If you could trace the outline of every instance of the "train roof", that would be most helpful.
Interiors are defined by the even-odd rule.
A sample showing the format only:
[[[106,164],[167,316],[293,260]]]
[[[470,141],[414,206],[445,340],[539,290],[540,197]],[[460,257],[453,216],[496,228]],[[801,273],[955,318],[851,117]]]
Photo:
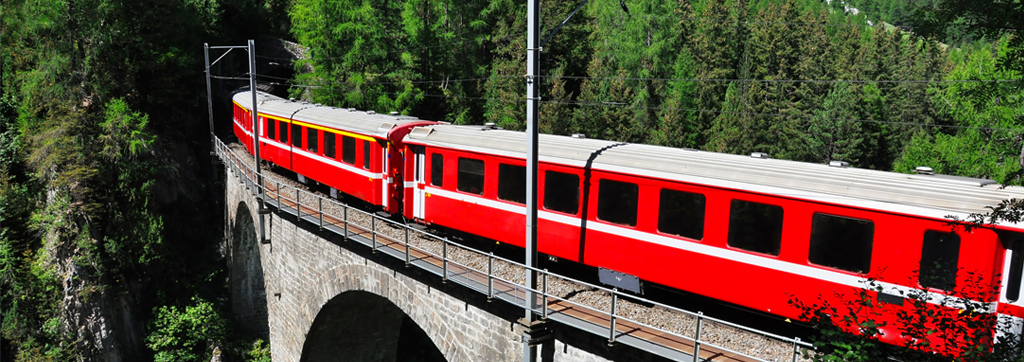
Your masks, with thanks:
[[[336,108],[302,101],[294,101],[282,98],[262,92],[257,92],[257,105],[259,113],[286,119],[291,119],[346,131],[383,138],[387,138],[388,132],[395,126],[406,123],[424,121],[413,116],[382,114],[371,111],[360,111],[353,109]],[[251,109],[252,97],[250,91],[244,91],[234,94],[233,101],[245,109]]]
[[[963,216],[970,213],[987,212],[987,208],[1009,198],[1024,198],[1024,188],[1013,186],[1005,188],[990,180],[942,175],[908,174],[829,165],[638,144],[631,144],[604,140],[552,135],[539,135],[540,161],[580,166],[590,163],[593,168],[614,172],[637,173],[659,178],[833,203],[940,218],[950,215]],[[406,138],[407,143],[462,149],[524,159],[527,145],[525,133],[478,126],[433,125],[416,127]],[[1019,226],[1003,224],[1015,228]]]

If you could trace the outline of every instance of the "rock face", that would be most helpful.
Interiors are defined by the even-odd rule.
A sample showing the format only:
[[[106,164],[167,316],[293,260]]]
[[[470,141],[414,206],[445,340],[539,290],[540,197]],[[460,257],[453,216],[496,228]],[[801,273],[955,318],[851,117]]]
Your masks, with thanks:
[[[63,215],[69,219],[76,219],[61,231],[50,230],[46,237],[46,266],[54,272],[61,285],[60,330],[74,341],[72,346],[63,346],[67,350],[72,350],[84,360],[93,361],[135,361],[143,358],[141,337],[145,327],[137,316],[133,298],[133,281],[110,280],[95,275],[87,257],[76,240],[83,239],[96,241],[88,235],[75,235],[84,230],[91,230],[86,219],[72,216],[70,212]]]

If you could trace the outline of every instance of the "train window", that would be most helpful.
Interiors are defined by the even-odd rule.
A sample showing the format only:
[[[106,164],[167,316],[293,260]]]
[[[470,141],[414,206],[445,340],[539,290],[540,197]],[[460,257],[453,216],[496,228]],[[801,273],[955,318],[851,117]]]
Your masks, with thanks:
[[[265,123],[267,128],[266,137],[270,139],[276,139],[276,123],[275,121],[271,119],[265,118]]]
[[[371,145],[369,141],[365,140],[363,142],[363,163],[362,168],[369,170],[371,167]]]
[[[666,189],[662,189],[660,195],[658,230],[661,232],[699,240],[703,237],[706,197],[701,194]]]
[[[781,241],[784,211],[781,206],[760,203],[741,200],[731,200],[730,215],[727,244],[732,247],[755,252],[778,256],[781,251]]]
[[[457,190],[482,195],[484,191],[484,161],[475,159],[464,158],[460,157],[458,164],[458,171]]]
[[[439,187],[443,186],[443,168],[444,164],[443,155],[438,153],[434,153],[431,157],[431,184]]]
[[[324,134],[324,154],[326,157],[333,158],[335,157],[335,139],[336,135],[334,133],[325,131]]]
[[[292,146],[301,148],[301,144],[302,128],[299,124],[292,124],[292,131],[291,129],[292,135],[291,140]]]
[[[1011,253],[1011,257],[1008,281],[1006,289],[1006,299],[1011,302],[1016,302],[1020,296],[1021,282],[1022,272],[1024,272],[1024,246],[1024,242],[1018,240],[1018,241],[1013,242],[1009,251]]]
[[[924,235],[919,276],[920,284],[925,287],[947,290],[953,290],[956,284],[956,277],[958,269],[958,261],[960,246],[960,237],[954,233],[927,230]]]
[[[638,187],[636,184],[604,179],[599,181],[598,210],[597,217],[605,221],[632,226],[636,226],[637,218],[638,194]]]
[[[279,121],[279,127],[280,131],[278,140],[282,143],[287,143],[288,137],[288,124],[283,121]]]
[[[318,138],[319,130],[312,128],[307,128],[307,140],[306,147],[310,152],[317,153],[318,151]]]
[[[525,204],[526,200],[526,167],[506,164],[499,164],[498,181],[498,198],[504,200],[518,203]]]
[[[355,138],[348,136],[342,136],[342,161],[349,164],[355,165],[356,159],[355,150],[356,152]]]
[[[865,220],[815,213],[812,220],[809,254],[809,261],[815,264],[858,273],[868,273],[870,268],[874,226],[870,220]]]
[[[573,214],[578,214],[579,196],[579,175],[565,173],[554,171],[545,171],[544,195],[544,208],[555,211]]]

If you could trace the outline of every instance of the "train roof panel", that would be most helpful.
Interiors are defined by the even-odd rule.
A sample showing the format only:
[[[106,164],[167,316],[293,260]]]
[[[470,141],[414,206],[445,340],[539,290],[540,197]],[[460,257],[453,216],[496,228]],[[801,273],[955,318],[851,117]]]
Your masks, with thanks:
[[[827,165],[639,144],[632,144],[602,140],[551,135],[540,135],[540,161],[584,166],[589,162],[593,168],[616,172],[639,173],[659,178],[706,184],[723,187],[777,194],[826,202],[898,211],[904,211],[899,205],[931,209],[929,216],[942,217],[951,213],[960,214],[989,211],[985,206],[993,206],[1008,198],[1024,198],[1024,188],[1013,186],[1004,188],[987,180],[941,175],[907,174],[848,167],[835,167]],[[419,126],[405,138],[407,143],[453,148],[525,159],[526,147],[525,133],[478,126],[443,126]],[[889,204],[883,208],[878,203]]]
[[[423,121],[415,117],[411,116],[384,114],[340,108],[331,107],[300,101],[292,101],[258,91],[257,96],[258,113],[262,114],[305,122],[365,135],[369,135],[381,138],[387,138],[388,131],[395,126],[412,122]],[[234,102],[247,109],[251,109],[252,96],[249,91],[237,92],[233,97]]]

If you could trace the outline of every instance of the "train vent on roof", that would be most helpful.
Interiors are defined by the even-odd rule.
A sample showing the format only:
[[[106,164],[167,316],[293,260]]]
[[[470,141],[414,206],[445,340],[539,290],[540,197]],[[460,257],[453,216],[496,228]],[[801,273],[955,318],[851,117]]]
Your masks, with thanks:
[[[379,132],[386,132],[392,129],[395,125],[394,123],[384,122],[382,122],[379,126],[377,130]]]
[[[429,127],[415,127],[409,134],[409,138],[420,139],[424,139],[432,133],[433,129]]]
[[[755,158],[763,159],[767,159],[771,157],[769,155],[768,153],[760,152],[754,152],[750,154],[750,157]]]

